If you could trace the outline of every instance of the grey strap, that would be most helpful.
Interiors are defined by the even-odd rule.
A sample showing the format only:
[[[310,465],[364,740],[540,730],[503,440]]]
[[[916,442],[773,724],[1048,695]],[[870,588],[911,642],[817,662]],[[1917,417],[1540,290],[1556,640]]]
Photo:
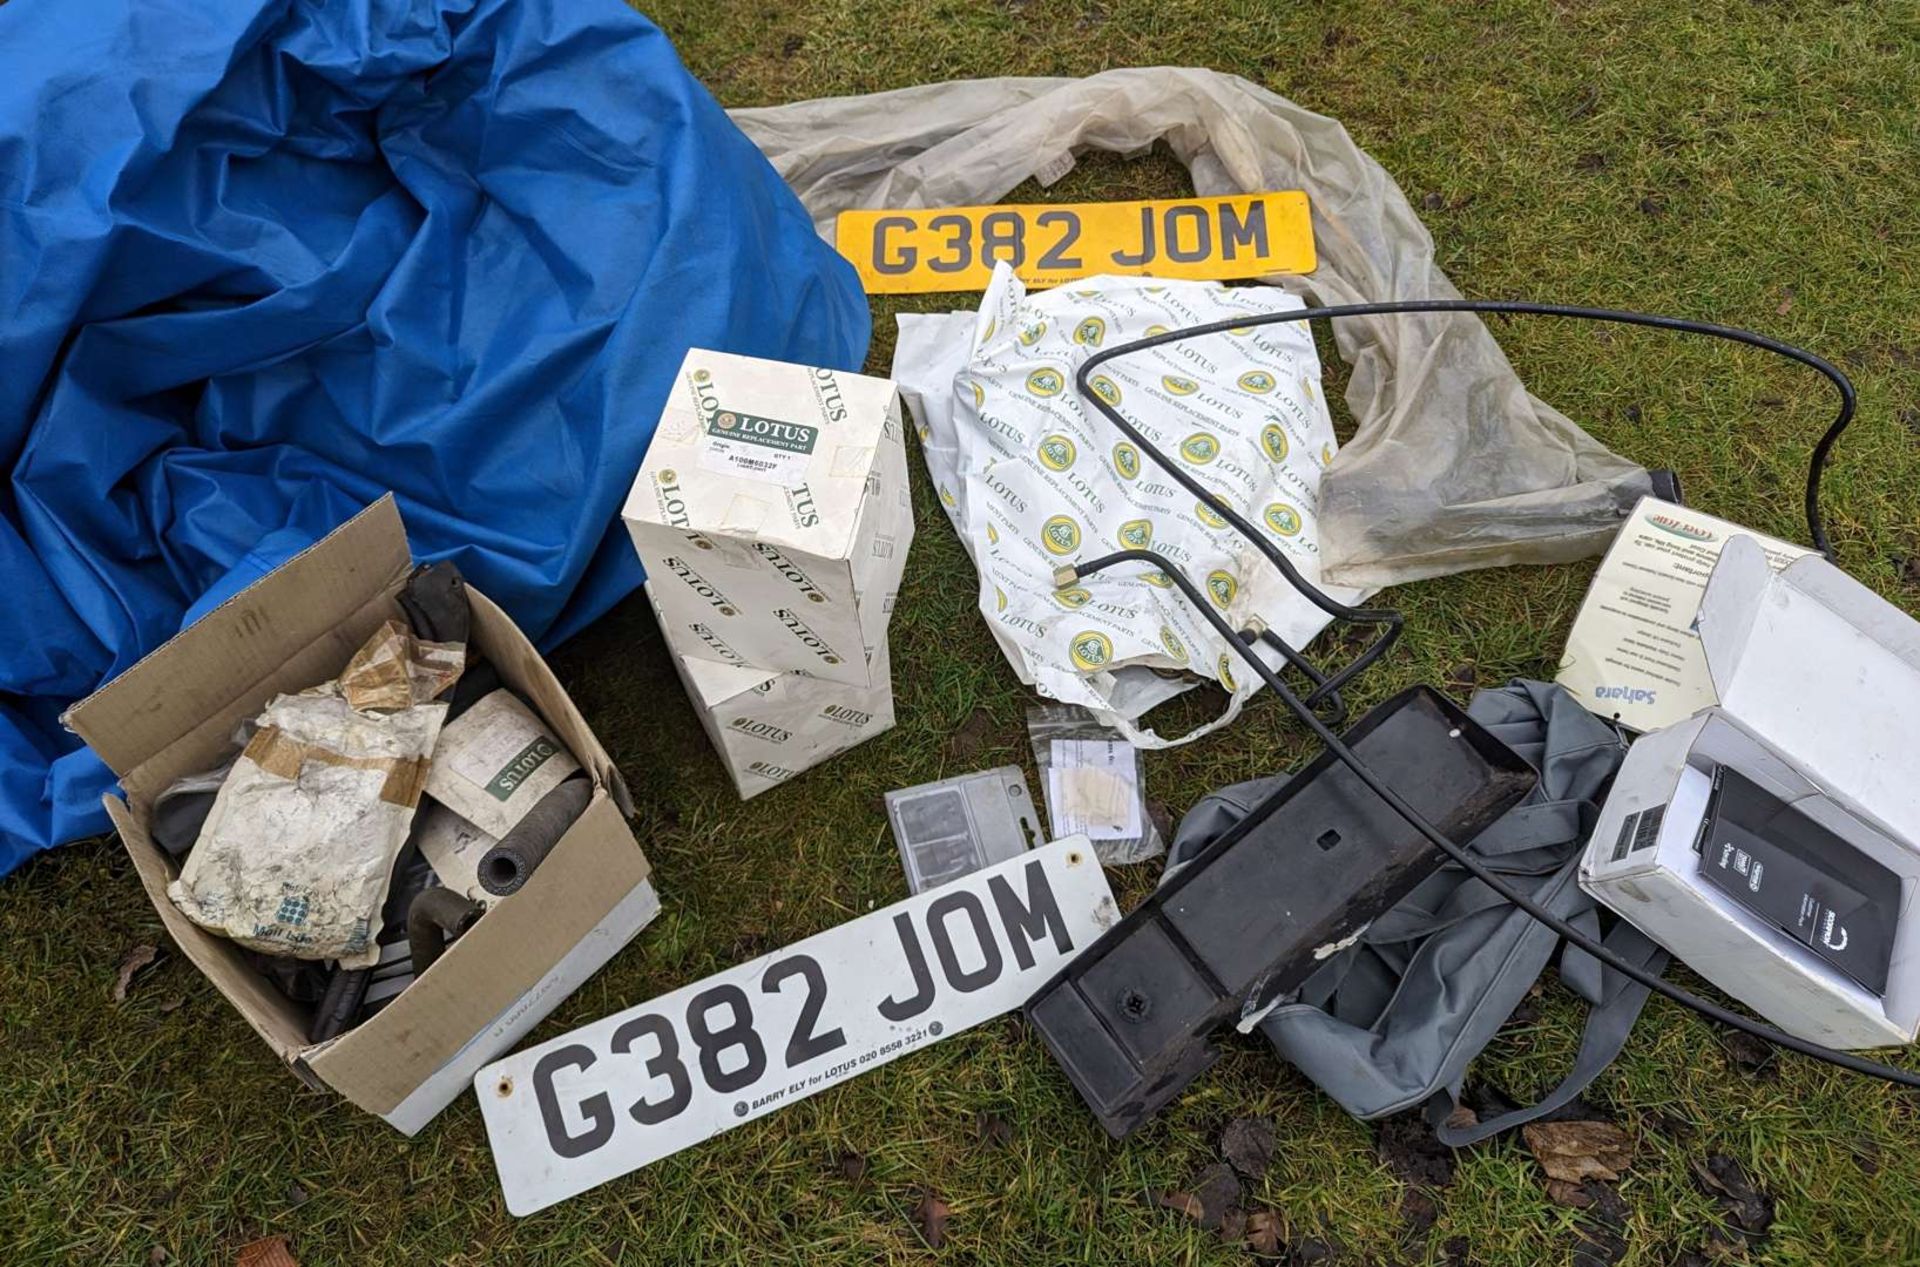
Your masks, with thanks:
[[[1464,1147],[1541,1118],[1571,1103],[1619,1055],[1647,998],[1648,988],[1615,971],[1602,969],[1606,987],[1590,1009],[1575,1063],[1562,1082],[1538,1102],[1480,1121],[1470,1127],[1452,1127],[1448,1121],[1459,1104],[1457,1084],[1435,1094],[1428,1102],[1426,1116],[1439,1141],[1452,1148]],[[1603,940],[1604,947],[1626,961],[1654,973],[1664,971],[1668,954],[1623,920]],[[1576,954],[1593,969],[1601,969],[1600,962],[1568,945],[1562,956]],[[1575,974],[1584,975],[1585,967],[1578,967]]]

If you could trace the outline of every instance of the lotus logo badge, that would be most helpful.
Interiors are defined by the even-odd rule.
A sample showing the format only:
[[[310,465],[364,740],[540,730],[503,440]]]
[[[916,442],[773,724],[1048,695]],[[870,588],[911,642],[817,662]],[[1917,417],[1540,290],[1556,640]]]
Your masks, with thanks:
[[[1188,653],[1182,642],[1170,627],[1162,626],[1160,632],[1162,646],[1173,659],[1183,666],[1189,664],[1190,660]]]
[[[976,382],[969,383],[976,409],[984,404],[984,390],[980,383]]]
[[[1264,519],[1268,527],[1281,536],[1291,537],[1299,533],[1302,527],[1302,521],[1296,509],[1283,503],[1276,503],[1268,506],[1264,513]]]
[[[1097,397],[1109,405],[1117,407],[1122,399],[1120,390],[1111,379],[1103,375],[1094,375],[1089,380],[1089,387]]]
[[[1076,635],[1069,645],[1070,656],[1075,666],[1084,671],[1094,671],[1107,664],[1112,659],[1112,644],[1107,636],[1096,631],[1088,631]]]
[[[1006,610],[1008,603],[1007,597],[1004,592],[1000,587],[996,586],[995,591],[997,605],[996,610],[1003,613]]]
[[[1077,452],[1076,447],[1071,439],[1063,435],[1053,434],[1042,439],[1037,450],[1037,455],[1041,464],[1050,470],[1057,472],[1064,471],[1074,464]]]
[[[1060,514],[1049,519],[1042,526],[1040,536],[1045,549],[1054,555],[1068,555],[1079,547],[1081,536],[1080,528],[1072,518]]]
[[[1231,670],[1231,661],[1229,653],[1222,653],[1217,662],[1216,669],[1218,678],[1221,683],[1229,692],[1237,691],[1237,685]]]
[[[1144,332],[1144,337],[1154,337],[1170,333],[1169,327],[1161,324],[1154,324],[1147,327]]]
[[[1270,423],[1263,427],[1260,438],[1262,450],[1273,463],[1283,462],[1289,453],[1289,441],[1283,428],[1277,424]]]
[[[1073,586],[1056,590],[1053,595],[1054,600],[1064,607],[1070,609],[1077,609],[1091,601],[1092,593],[1084,587]]]
[[[1185,396],[1190,395],[1199,390],[1199,383],[1191,379],[1174,375],[1164,375],[1161,380],[1162,386],[1170,393],[1177,396]]]
[[[1021,330],[1018,336],[1018,341],[1024,346],[1031,347],[1043,337],[1047,329],[1046,321],[1040,321]]]
[[[1146,519],[1135,519],[1121,524],[1115,534],[1122,548],[1144,550],[1150,546],[1152,538],[1152,523]]]
[[[1203,432],[1197,432],[1182,441],[1179,448],[1181,455],[1188,461],[1197,465],[1204,465],[1210,463],[1218,456],[1220,449],[1218,440],[1211,434]]]
[[[996,527],[991,523],[987,523],[987,537],[990,545],[997,545],[999,540],[999,534]]]
[[[1244,373],[1236,381],[1243,390],[1257,394],[1265,394],[1271,392],[1277,385],[1274,376],[1264,371],[1255,370]]]
[[[1173,582],[1164,572],[1154,570],[1141,575],[1140,579],[1147,583],[1163,589],[1171,589]]]
[[[1227,520],[1221,516],[1203,501],[1195,504],[1195,515],[1205,525],[1214,529],[1225,529],[1228,525]]]
[[[1130,443],[1122,442],[1115,445],[1111,455],[1115,469],[1124,478],[1131,480],[1137,478],[1140,470],[1140,460],[1138,452]]]
[[[950,491],[943,487],[939,491],[939,497],[943,505],[950,509],[957,508],[957,503]]]
[[[1208,574],[1206,583],[1207,588],[1216,605],[1223,610],[1229,608],[1233,601],[1237,592],[1237,580],[1230,574],[1219,569]]]
[[[1321,463],[1323,468],[1330,465],[1334,455],[1334,451],[1331,444],[1323,444],[1321,452]]]
[[[1086,318],[1077,325],[1072,336],[1074,342],[1081,345],[1097,347],[1102,344],[1106,331],[1106,323],[1102,318],[1096,316]]]
[[[731,412],[721,412],[716,419],[717,425],[723,429],[732,429],[738,426],[737,416]]]
[[[1064,386],[1064,379],[1059,371],[1049,367],[1034,370],[1027,376],[1025,383],[1027,390],[1034,395],[1042,397],[1051,397],[1059,394]]]
[[[711,372],[705,369],[698,369],[693,372],[692,378],[697,383],[708,383],[711,379]]]

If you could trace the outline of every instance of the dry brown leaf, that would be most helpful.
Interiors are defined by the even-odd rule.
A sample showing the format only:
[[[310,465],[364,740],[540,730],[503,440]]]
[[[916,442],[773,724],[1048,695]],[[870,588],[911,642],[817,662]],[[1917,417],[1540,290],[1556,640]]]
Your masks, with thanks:
[[[1272,1211],[1260,1210],[1249,1215],[1246,1222],[1245,1239],[1249,1251],[1257,1257],[1270,1259],[1279,1257],[1285,1245],[1283,1229],[1279,1216]]]
[[[1522,1128],[1527,1144],[1549,1178],[1576,1185],[1589,1179],[1616,1181],[1631,1161],[1631,1140],[1624,1130],[1612,1123],[1597,1121],[1563,1121],[1530,1124]]]
[[[1231,1121],[1223,1131],[1220,1144],[1222,1156],[1240,1175],[1249,1180],[1259,1180],[1269,1168],[1275,1147],[1275,1124],[1265,1117],[1243,1117]]]
[[[1593,1205],[1593,1199],[1586,1191],[1584,1185],[1549,1178],[1546,1182],[1546,1192],[1550,1200],[1556,1204],[1575,1209],[1586,1209]]]
[[[136,974],[156,961],[159,953],[156,947],[150,944],[139,944],[130,949],[121,961],[112,994],[114,1002],[123,1003],[127,998],[131,983]]]
[[[236,1262],[236,1267],[299,1267],[299,1262],[292,1253],[285,1235],[276,1235],[254,1241],[242,1247]]]
[[[912,1219],[923,1240],[929,1248],[940,1249],[946,1240],[946,1230],[951,1211],[947,1203],[931,1192],[925,1192],[912,1214]]]
[[[1192,1194],[1184,1191],[1155,1189],[1149,1191],[1147,1195],[1150,1201],[1159,1207],[1174,1210],[1196,1221],[1202,1220],[1205,1210],[1199,1199]]]
[[[976,1114],[976,1134],[981,1141],[1002,1148],[1007,1148],[1012,1145],[1014,1137],[1013,1129],[1006,1119],[996,1114],[983,1111]]]

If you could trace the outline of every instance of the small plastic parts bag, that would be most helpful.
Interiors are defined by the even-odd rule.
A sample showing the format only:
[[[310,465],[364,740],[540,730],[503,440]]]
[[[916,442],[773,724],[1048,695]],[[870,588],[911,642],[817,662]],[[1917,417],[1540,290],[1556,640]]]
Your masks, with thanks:
[[[1113,729],[1101,725],[1088,710],[1072,705],[1046,704],[1030,707],[1027,716],[1032,752],[1042,780],[1052,839],[1085,833],[1103,864],[1120,865],[1148,860],[1165,852],[1165,844],[1148,811],[1144,794],[1144,775],[1139,750]]]
[[[732,112],[732,117],[794,189],[824,234],[844,209],[982,205],[997,202],[1028,177],[1049,185],[1071,171],[1077,151],[1135,154],[1163,140],[1186,167],[1200,196],[1296,189],[1309,195],[1319,263],[1314,274],[1266,279],[1325,304],[1459,297],[1435,261],[1433,240],[1390,175],[1354,143],[1342,126],[1236,76],[1191,67],[1118,68],[1088,77],[978,79]],[[1330,324],[1341,354],[1352,368],[1346,399],[1359,426],[1326,475],[1320,495],[1326,579],[1331,583],[1368,589],[1483,567],[1560,562],[1601,553],[1651,482],[1644,469],[1611,453],[1560,412],[1527,392],[1488,329],[1471,314],[1405,314],[1343,319]]]
[[[380,916],[396,858],[407,839],[448,705],[424,701],[459,675],[462,647],[419,642],[398,622],[388,622],[358,651],[342,677],[294,695],[277,695],[257,718],[258,727],[226,778],[179,878],[168,887],[169,898],[192,921],[256,951],[303,959],[338,959],[345,968],[369,967],[379,961]],[[348,702],[352,695],[394,706],[387,711],[359,711]]]

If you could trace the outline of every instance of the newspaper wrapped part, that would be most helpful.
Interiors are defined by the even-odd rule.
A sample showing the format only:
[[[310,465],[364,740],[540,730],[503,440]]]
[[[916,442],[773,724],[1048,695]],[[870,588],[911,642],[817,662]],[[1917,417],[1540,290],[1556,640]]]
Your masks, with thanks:
[[[408,835],[447,705],[423,704],[384,713],[361,713],[350,706],[334,681],[305,692],[274,697],[258,720],[259,728],[226,779],[180,877],[168,887],[169,897],[192,921],[261,952],[307,959],[339,959],[346,967],[367,967],[378,961],[379,919],[395,858]]]
[[[465,669],[465,644],[430,642],[416,638],[405,623],[390,619],[359,649],[339,678],[341,691],[350,707],[362,711],[402,709],[432,700],[457,681]]]

